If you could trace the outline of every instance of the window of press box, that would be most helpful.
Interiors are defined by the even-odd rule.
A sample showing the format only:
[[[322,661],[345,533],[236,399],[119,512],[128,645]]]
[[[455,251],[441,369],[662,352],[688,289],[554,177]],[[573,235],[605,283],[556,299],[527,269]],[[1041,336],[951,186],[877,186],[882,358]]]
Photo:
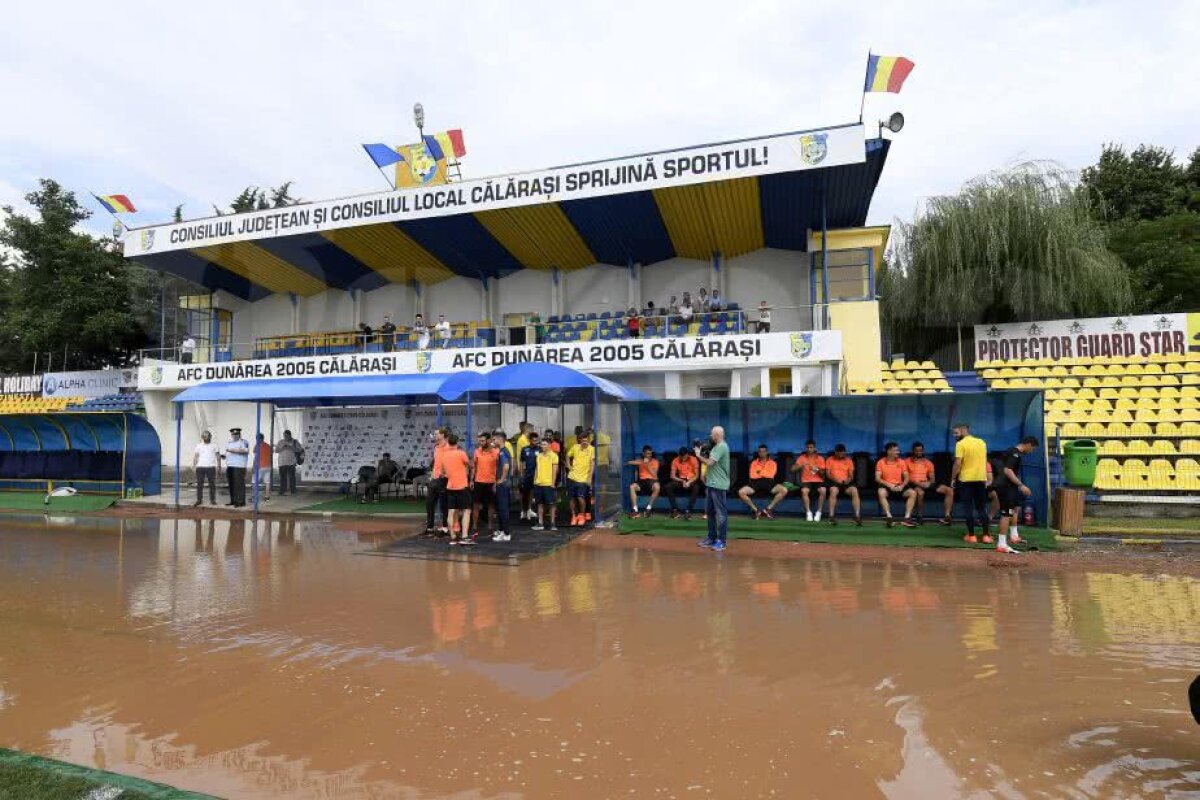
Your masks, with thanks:
[[[824,302],[824,289],[827,282],[830,302],[865,300],[872,299],[871,282],[871,250],[864,248],[858,249],[838,250],[828,251],[828,277],[823,281],[820,272],[821,252],[813,253],[814,275],[814,292],[816,302]]]

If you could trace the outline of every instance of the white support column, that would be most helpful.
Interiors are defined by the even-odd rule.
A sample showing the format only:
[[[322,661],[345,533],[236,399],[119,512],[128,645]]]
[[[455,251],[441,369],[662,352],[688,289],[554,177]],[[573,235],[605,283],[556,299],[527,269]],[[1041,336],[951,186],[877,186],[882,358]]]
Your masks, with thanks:
[[[802,395],[803,375],[803,369],[799,367],[793,366],[791,369],[791,381],[792,395]]]
[[[743,396],[743,391],[742,372],[736,369],[732,369],[730,375],[730,389],[729,394],[730,398],[739,398]]]
[[[350,289],[346,291],[350,296],[352,307],[352,327],[356,329],[363,320],[362,309],[362,293],[354,289]]]
[[[632,262],[627,265],[628,275],[628,288],[626,309],[631,308],[641,308],[641,293],[640,278],[641,268],[639,264]]]
[[[834,365],[830,364],[826,364],[821,366],[821,392],[823,396],[829,396],[834,394]]]
[[[411,283],[411,289],[413,293],[413,316],[419,313],[424,317],[426,313],[425,304],[425,295],[424,286],[420,281],[413,280]]]
[[[665,399],[683,399],[682,394],[681,373],[677,372],[668,372],[664,373],[665,391]]]
[[[762,367],[760,370],[760,397],[771,397],[771,386],[770,367]]]

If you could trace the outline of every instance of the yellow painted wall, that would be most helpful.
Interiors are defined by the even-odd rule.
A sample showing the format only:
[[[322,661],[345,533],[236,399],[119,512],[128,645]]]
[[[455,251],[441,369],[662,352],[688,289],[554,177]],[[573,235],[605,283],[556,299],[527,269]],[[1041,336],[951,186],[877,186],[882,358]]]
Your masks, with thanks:
[[[869,383],[881,379],[879,364],[881,357],[881,330],[879,314],[879,303],[875,301],[834,303],[830,305],[830,327],[842,333],[845,381],[849,384]]]
[[[784,367],[780,368],[770,368],[771,392],[772,396],[779,396],[785,394],[784,389],[790,385],[791,381],[791,367]]]

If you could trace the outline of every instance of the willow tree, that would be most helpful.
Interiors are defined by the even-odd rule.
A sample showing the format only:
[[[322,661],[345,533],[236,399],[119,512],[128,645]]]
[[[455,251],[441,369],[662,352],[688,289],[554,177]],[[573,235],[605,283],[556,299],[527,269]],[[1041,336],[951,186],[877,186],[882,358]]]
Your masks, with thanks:
[[[1050,164],[1030,163],[972,180],[956,195],[932,198],[912,223],[900,223],[880,287],[885,325],[896,348],[928,356],[949,340],[956,328],[979,324],[1122,313],[1132,305],[1127,267],[1107,247],[1105,229],[1090,215],[1088,199],[1066,172]]]

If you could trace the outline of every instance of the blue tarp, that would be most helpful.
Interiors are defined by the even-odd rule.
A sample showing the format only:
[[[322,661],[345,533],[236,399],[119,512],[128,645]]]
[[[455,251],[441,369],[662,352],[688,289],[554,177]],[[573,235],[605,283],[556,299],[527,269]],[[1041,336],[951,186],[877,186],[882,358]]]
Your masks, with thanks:
[[[473,372],[450,374],[435,373],[419,374],[323,377],[288,379],[259,379],[231,382],[208,382],[183,391],[173,399],[178,403],[213,401],[236,401],[269,403],[281,408],[357,405],[388,405],[432,403],[451,398],[443,394],[443,386],[449,380],[475,376]]]
[[[650,399],[641,392],[611,381],[561,365],[539,362],[530,362],[505,366],[487,373],[461,373],[452,377],[442,388],[443,398],[451,401],[463,398],[470,391],[473,400],[499,401],[535,405],[544,404],[555,405],[591,402],[595,391],[610,398],[629,401]]]

